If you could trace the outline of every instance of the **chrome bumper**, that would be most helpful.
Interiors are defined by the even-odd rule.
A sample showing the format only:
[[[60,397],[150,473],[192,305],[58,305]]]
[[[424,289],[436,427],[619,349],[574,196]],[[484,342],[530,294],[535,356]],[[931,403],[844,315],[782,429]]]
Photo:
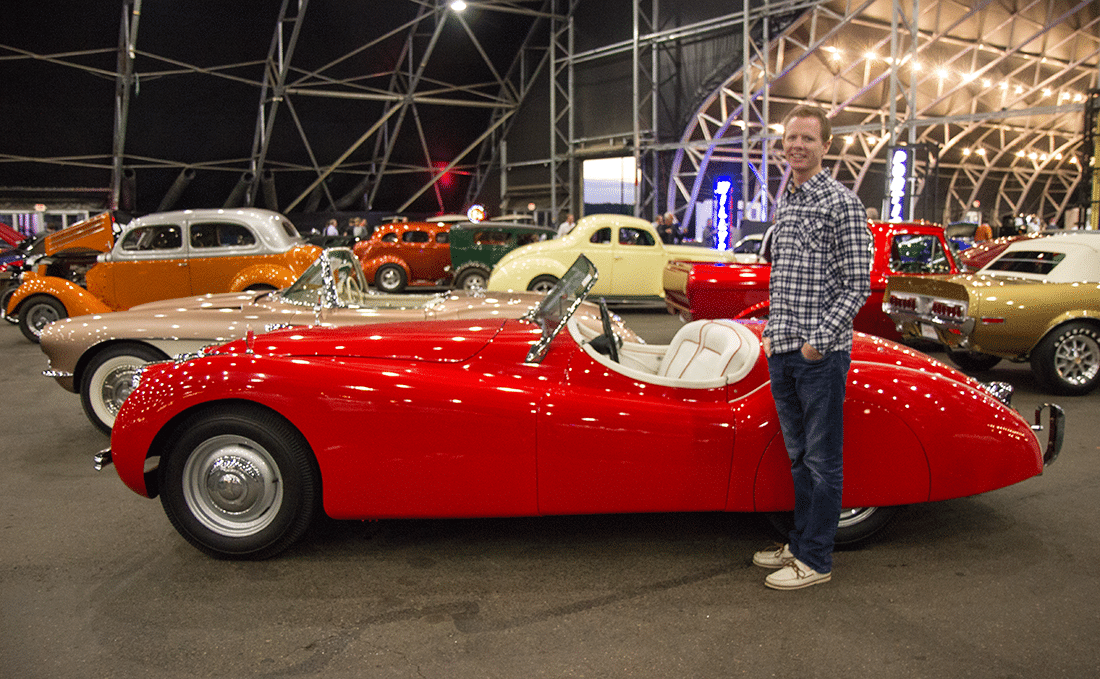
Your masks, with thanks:
[[[1065,430],[1064,426],[1065,420],[1064,410],[1059,405],[1051,403],[1046,403],[1037,407],[1035,413],[1035,424],[1031,426],[1033,431],[1039,432],[1047,428],[1047,443],[1043,458],[1044,466],[1049,466],[1054,462],[1060,452],[1063,443]],[[1045,428],[1041,422],[1043,410],[1049,410],[1048,424]]]
[[[93,458],[93,466],[96,471],[100,471],[105,467],[112,463],[112,454],[110,448],[106,448],[95,454]]]

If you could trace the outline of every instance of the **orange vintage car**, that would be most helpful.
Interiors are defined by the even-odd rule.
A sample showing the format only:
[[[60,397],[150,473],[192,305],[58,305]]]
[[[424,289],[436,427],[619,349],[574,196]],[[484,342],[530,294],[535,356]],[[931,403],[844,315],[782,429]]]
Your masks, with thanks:
[[[410,285],[449,285],[452,277],[449,237],[450,223],[442,222],[396,222],[380,225],[370,238],[355,245],[353,251],[362,264],[365,277],[379,289],[386,292],[400,292]]]
[[[277,212],[255,208],[190,210],[151,214],[120,227],[107,212],[46,237],[46,255],[34,270],[23,273],[18,287],[5,308],[9,317],[17,317],[23,334],[36,343],[43,327],[59,318],[123,310],[142,303],[199,294],[287,288],[318,256],[321,248],[305,244],[292,223]]]

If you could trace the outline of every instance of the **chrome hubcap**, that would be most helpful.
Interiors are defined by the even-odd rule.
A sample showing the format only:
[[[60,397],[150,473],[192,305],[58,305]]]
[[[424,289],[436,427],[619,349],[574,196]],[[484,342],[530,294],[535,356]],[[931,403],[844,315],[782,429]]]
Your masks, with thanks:
[[[837,526],[841,528],[857,524],[869,518],[877,509],[877,507],[862,507],[858,508],[852,508],[842,509]]]
[[[120,408],[133,389],[133,378],[140,365],[121,365],[109,371],[103,380],[100,393],[105,408],[113,415],[117,415]]]
[[[390,268],[383,271],[380,279],[384,288],[394,288],[400,283],[400,277],[398,273],[395,269]]]
[[[47,325],[60,319],[58,312],[51,306],[39,304],[31,309],[28,320],[30,327],[38,334]]]
[[[220,435],[203,442],[190,456],[184,470],[184,498],[191,512],[205,527],[222,535],[240,537],[251,535],[260,531],[273,521],[282,502],[283,490],[277,464],[268,452],[254,441],[240,436]]]
[[[1086,335],[1073,335],[1058,345],[1054,359],[1056,372],[1067,383],[1076,386],[1082,386],[1095,379],[1100,368],[1100,347],[1094,339]]]
[[[483,291],[486,286],[486,278],[483,276],[475,274],[471,275],[467,275],[464,280],[463,287],[466,292],[470,292]]]

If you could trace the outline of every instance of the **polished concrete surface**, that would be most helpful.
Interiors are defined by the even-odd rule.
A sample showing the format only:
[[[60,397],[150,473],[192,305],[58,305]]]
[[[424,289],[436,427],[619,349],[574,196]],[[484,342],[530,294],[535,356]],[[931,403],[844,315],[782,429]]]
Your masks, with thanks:
[[[123,486],[113,471],[93,472],[90,457],[108,441],[86,421],[77,398],[40,375],[44,357],[11,325],[0,328],[4,398],[0,498],[0,677],[411,677],[932,677],[1089,677],[1100,671],[1100,501],[1100,394],[1056,399],[1037,393],[1026,366],[1007,365],[981,376],[1016,384],[1016,406],[1029,418],[1037,403],[1057,399],[1068,412],[1068,432],[1061,458],[1041,477],[981,496],[907,508],[886,530],[860,548],[837,553],[833,582],[799,592],[775,592],[762,586],[766,571],[750,565],[752,551],[770,544],[774,535],[761,516],[697,514],[437,521],[324,522],[291,551],[266,562],[214,561],[187,545],[170,526],[157,501],[141,499]],[[629,324],[653,342],[667,341],[679,322],[660,312],[623,314]]]

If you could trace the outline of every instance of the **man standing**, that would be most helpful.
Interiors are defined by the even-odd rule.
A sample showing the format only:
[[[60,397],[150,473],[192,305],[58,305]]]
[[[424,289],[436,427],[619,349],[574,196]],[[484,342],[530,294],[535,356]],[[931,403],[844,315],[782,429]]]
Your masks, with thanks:
[[[769,317],[763,334],[773,393],[784,442],[790,458],[795,494],[794,527],[785,546],[756,553],[753,560],[757,566],[778,569],[767,577],[764,584],[776,590],[799,589],[831,580],[833,545],[841,508],[843,464],[843,408],[846,379],[851,360],[854,317],[870,294],[871,238],[865,210],[858,198],[823,169],[822,161],[831,141],[831,125],[824,111],[816,107],[798,106],[784,119],[783,152],[791,171],[788,184],[778,203],[775,223],[767,240],[771,264]]]
[[[569,233],[575,226],[575,218],[573,213],[568,213],[565,221],[564,221],[559,225],[557,235],[559,238]]]

